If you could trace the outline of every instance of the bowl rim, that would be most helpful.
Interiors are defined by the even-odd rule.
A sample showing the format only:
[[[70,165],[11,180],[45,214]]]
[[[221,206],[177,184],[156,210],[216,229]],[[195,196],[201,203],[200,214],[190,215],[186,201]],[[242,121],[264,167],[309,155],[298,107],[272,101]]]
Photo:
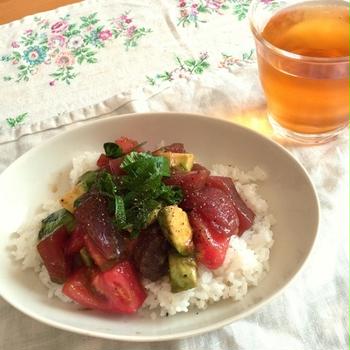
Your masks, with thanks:
[[[134,342],[157,342],[181,339],[213,331],[244,318],[253,313],[258,309],[267,304],[282,293],[285,289],[298,276],[305,266],[310,256],[314,249],[316,240],[318,236],[320,220],[320,204],[316,189],[304,166],[285,148],[274,140],[270,139],[247,127],[226,120],[194,113],[170,112],[147,112],[143,113],[114,114],[110,116],[90,121],[86,124],[77,126],[69,130],[65,130],[43,142],[35,146],[20,156],[3,171],[0,175],[0,183],[4,175],[13,168],[13,166],[25,161],[33,153],[45,147],[70,134],[74,134],[78,130],[87,129],[95,125],[111,122],[114,119],[147,118],[149,116],[161,116],[167,118],[173,118],[177,116],[181,116],[210,121],[215,121],[220,124],[229,124],[233,127],[243,130],[265,141],[273,143],[275,147],[279,148],[289,159],[300,167],[310,187],[315,202],[316,216],[316,223],[314,236],[309,251],[300,265],[299,269],[287,280],[285,284],[274,292],[268,297],[251,306],[245,311],[231,317],[226,318],[213,324],[195,329],[197,330],[184,331],[173,334],[157,335],[120,335],[110,334],[99,331],[90,331],[74,326],[67,325],[52,320],[46,316],[40,316],[28,309],[20,306],[2,293],[2,284],[0,284],[0,295],[5,301],[24,314],[38,321],[56,328],[82,335],[114,340]]]

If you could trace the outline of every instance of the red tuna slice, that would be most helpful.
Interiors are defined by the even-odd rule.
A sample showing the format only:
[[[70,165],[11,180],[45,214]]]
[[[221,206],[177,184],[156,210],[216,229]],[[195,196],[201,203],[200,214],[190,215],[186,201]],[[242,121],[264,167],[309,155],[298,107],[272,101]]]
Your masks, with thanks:
[[[206,186],[210,187],[214,187],[220,189],[226,193],[229,194],[233,202],[237,212],[239,220],[239,227],[238,236],[242,235],[244,231],[245,231],[251,227],[254,221],[255,215],[253,211],[249,208],[240,196],[231,178],[225,177],[214,176],[210,176],[207,180]]]
[[[189,218],[193,231],[193,238],[195,246],[196,251],[196,255],[197,261],[201,263],[205,266],[210,269],[216,269],[220,267],[223,263],[225,258],[227,249],[229,244],[230,237],[228,237],[218,233],[210,227],[196,211],[189,212]]]
[[[165,146],[160,149],[162,151],[166,151],[174,153],[186,153],[186,151],[183,143],[172,143],[172,144]]]
[[[86,235],[82,238],[84,239],[85,246],[89,254],[97,266],[103,271],[104,271],[116,264],[116,260],[107,260],[96,246],[94,242],[92,240],[88,235]]]
[[[212,187],[205,187],[200,190],[187,195],[185,201],[186,208],[194,208],[208,223],[216,232],[226,236],[230,236],[238,234],[239,222],[238,216],[235,208],[229,195],[219,189]]]
[[[65,247],[65,254],[70,255],[72,255],[79,252],[84,246],[84,234],[85,234],[80,225],[76,225],[76,226],[70,235],[70,236]]]
[[[204,187],[208,177],[210,174],[209,170],[203,167],[198,164],[194,164],[193,168],[194,169],[188,172],[175,170],[170,177],[164,180],[165,184],[170,185],[174,185],[179,186],[182,190],[187,191],[193,191],[198,190]]]
[[[67,278],[68,278],[71,271],[71,260],[65,256],[65,247],[69,234],[66,228],[62,226],[45,238],[40,241],[37,246],[37,249],[48,271],[51,281],[58,283],[64,283]]]
[[[90,237],[106,259],[111,259],[120,258],[124,251],[124,239],[116,230],[113,224],[112,219],[109,215],[108,208],[108,202],[106,198],[100,194],[96,193],[89,193],[83,199],[80,205],[75,212],[75,216],[78,222],[82,226],[84,230]]]
[[[109,168],[111,173],[115,175],[121,175],[125,174],[124,170],[123,169],[122,170],[120,166],[123,160],[123,158],[121,157],[119,158],[113,159],[109,159]]]

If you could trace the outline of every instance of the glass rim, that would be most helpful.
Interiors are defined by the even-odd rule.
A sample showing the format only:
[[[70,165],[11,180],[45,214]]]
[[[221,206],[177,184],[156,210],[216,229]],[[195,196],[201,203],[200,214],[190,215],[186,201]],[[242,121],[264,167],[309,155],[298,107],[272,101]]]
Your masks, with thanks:
[[[277,54],[291,59],[297,60],[301,60],[305,62],[330,64],[339,63],[349,63],[349,56],[329,57],[322,57],[301,55],[279,48],[268,41],[264,39],[257,29],[254,23],[254,19],[253,13],[254,9],[254,5],[260,3],[262,0],[253,0],[249,7],[248,14],[248,18],[251,31],[256,39],[262,44]],[[341,2],[347,3],[347,1],[336,1]]]

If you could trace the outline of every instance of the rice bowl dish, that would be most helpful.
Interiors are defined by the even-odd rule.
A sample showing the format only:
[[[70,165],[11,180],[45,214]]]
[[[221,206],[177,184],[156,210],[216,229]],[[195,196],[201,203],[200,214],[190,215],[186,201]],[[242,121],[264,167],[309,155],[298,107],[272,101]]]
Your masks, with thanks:
[[[217,269],[211,270],[203,266],[198,267],[198,285],[194,288],[174,294],[171,290],[168,276],[164,276],[161,280],[153,282],[146,279],[142,281],[147,293],[147,297],[143,304],[140,314],[146,309],[152,310],[151,317],[166,316],[174,315],[179,312],[187,312],[190,308],[205,309],[208,305],[223,299],[241,300],[247,294],[249,286],[257,286],[269,270],[269,262],[270,250],[273,244],[273,236],[272,227],[275,222],[273,215],[269,211],[268,203],[258,195],[258,182],[266,180],[267,176],[261,168],[257,167],[245,173],[238,168],[220,164],[212,165],[211,175],[231,177],[235,182],[238,191],[242,198],[256,214],[253,226],[240,237],[232,235],[223,265]],[[51,281],[48,272],[35,248],[37,241],[37,233],[40,229],[41,221],[50,213],[60,208],[60,201],[50,201],[44,203],[40,212],[35,216],[31,222],[20,228],[11,243],[15,248],[12,253],[15,260],[20,260],[23,269],[33,268],[38,274],[41,281],[48,289],[48,297],[59,297],[63,302],[72,302],[72,300],[62,293],[62,286]],[[96,169],[96,162],[100,153],[86,152],[73,159],[70,174],[70,181],[72,185],[76,183],[80,176],[87,171]]]

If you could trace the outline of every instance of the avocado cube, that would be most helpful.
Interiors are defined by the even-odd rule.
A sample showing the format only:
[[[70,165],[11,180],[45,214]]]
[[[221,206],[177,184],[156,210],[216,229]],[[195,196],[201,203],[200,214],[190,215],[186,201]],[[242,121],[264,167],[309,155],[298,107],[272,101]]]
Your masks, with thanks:
[[[195,259],[191,257],[184,257],[177,253],[169,253],[169,272],[171,288],[171,292],[175,293],[183,291],[194,288],[197,284],[197,267]]]
[[[185,256],[193,254],[194,250],[194,246],[192,238],[193,234],[192,229],[190,225],[187,213],[177,206],[172,204],[171,206],[167,206],[161,209],[158,214],[158,221],[163,233],[174,247],[180,254]]]
[[[74,186],[74,188],[63,196],[60,200],[60,202],[61,206],[70,212],[73,213],[75,209],[74,206],[74,202],[81,196],[86,192],[86,189],[84,185],[85,184],[79,183],[78,184]]]
[[[190,153],[177,153],[166,151],[157,151],[154,155],[161,156],[162,156],[168,159],[170,164],[170,167],[180,167],[187,171],[191,171],[194,161],[194,155]]]
[[[77,183],[72,190],[65,194],[60,200],[62,207],[73,213],[75,209],[74,204],[74,203],[78,198],[89,190],[96,180],[98,172],[96,171],[88,171],[82,175],[79,179]]]

